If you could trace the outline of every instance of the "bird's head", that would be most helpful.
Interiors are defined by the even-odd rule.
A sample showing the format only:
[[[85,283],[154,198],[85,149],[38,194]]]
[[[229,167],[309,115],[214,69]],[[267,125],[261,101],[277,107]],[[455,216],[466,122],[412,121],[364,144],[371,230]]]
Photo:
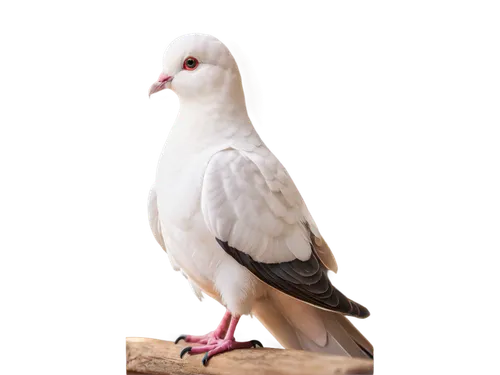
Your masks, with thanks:
[[[161,72],[154,83],[150,87],[149,91],[150,97],[168,88],[180,97],[202,96],[227,87],[227,80],[239,74],[238,66],[226,45],[213,35],[198,33],[188,33],[175,38],[167,47],[163,55]]]
[[[163,69],[157,81],[150,87],[149,95],[167,88],[171,89],[182,99],[190,100],[218,96],[231,97],[243,95],[239,70],[233,57],[225,45],[217,39],[209,35],[193,34],[188,34],[178,38],[171,43],[164,54]]]

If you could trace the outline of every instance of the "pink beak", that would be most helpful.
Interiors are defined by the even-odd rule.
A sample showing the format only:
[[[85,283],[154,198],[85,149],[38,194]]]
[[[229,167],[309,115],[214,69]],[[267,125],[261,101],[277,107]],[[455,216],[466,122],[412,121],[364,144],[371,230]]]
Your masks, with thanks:
[[[175,77],[169,76],[168,77],[165,73],[161,72],[156,79],[159,82],[169,82]]]
[[[169,83],[173,80],[173,77],[171,76],[166,75],[162,73],[159,77],[157,82],[154,83],[151,87],[149,91],[149,96],[166,88]]]

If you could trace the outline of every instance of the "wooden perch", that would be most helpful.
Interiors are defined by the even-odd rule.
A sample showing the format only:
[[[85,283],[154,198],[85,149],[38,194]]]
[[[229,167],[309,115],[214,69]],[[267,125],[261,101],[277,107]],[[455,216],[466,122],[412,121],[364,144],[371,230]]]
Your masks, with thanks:
[[[207,367],[202,366],[202,355],[186,355],[183,360],[179,356],[180,351],[188,344],[181,342],[177,345],[172,342],[146,338],[127,338],[126,343],[127,374],[170,375],[221,375],[225,374],[240,375],[254,374],[265,375],[316,375],[373,374],[373,360],[351,358],[294,350],[288,350],[264,348],[237,350],[222,354],[211,358]]]

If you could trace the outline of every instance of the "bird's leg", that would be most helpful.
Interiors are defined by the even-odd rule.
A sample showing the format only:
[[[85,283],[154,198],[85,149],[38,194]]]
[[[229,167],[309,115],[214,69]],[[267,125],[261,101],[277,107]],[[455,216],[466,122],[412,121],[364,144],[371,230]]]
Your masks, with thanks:
[[[177,338],[174,344],[177,344],[181,339],[189,343],[206,344],[212,344],[216,342],[216,341],[225,337],[230,321],[231,317],[231,313],[227,310],[226,311],[223,318],[215,330],[207,334],[200,336],[186,335],[182,335]]]
[[[220,338],[211,343],[205,345],[193,347],[186,347],[181,352],[181,359],[186,353],[193,354],[197,354],[206,353],[202,361],[203,365],[207,365],[209,359],[215,355],[236,349],[255,348],[259,346],[264,347],[259,341],[255,340],[240,342],[235,341],[234,334],[237,325],[240,318],[239,316],[232,316],[224,338]]]

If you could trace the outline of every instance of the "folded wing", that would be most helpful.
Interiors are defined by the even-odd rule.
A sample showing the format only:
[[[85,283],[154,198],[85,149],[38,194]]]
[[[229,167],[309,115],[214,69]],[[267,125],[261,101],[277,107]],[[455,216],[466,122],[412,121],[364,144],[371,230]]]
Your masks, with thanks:
[[[204,177],[201,202],[203,215],[207,226],[222,248],[240,264],[249,270],[262,281],[281,292],[320,308],[358,317],[366,317],[370,314],[367,309],[347,298],[330,283],[327,274],[328,267],[336,272],[336,264],[332,254],[322,239],[297,189],[286,171],[272,154],[262,157],[257,153],[228,149],[215,154],[210,160]]]

